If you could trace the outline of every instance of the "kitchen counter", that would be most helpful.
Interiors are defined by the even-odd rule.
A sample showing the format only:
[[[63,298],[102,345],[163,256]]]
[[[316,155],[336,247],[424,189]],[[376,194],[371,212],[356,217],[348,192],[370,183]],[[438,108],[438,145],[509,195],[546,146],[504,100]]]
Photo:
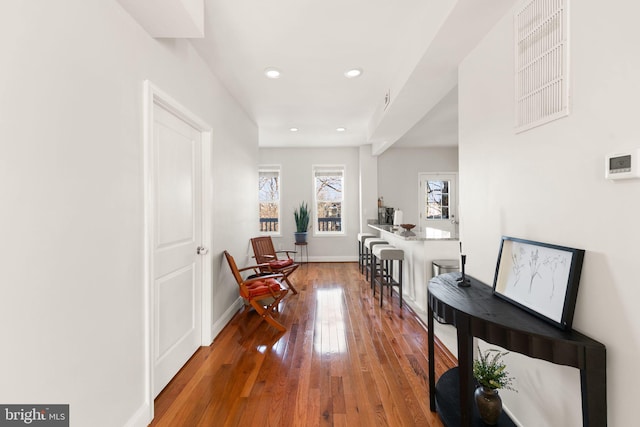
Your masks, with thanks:
[[[428,227],[423,230],[415,228],[410,231],[405,230],[398,226],[375,224],[368,224],[369,227],[377,231],[392,234],[393,236],[403,240],[410,241],[446,240],[458,241],[458,236],[443,230]]]
[[[427,288],[429,281],[432,277],[432,267],[433,261],[446,259],[453,260],[459,260],[459,248],[458,237],[444,231],[432,228],[408,232],[401,228],[389,225],[369,224],[369,227],[390,244],[404,251],[403,280],[403,299],[425,323],[428,319],[428,297]],[[456,350],[456,340],[455,329],[449,325],[438,325],[436,327],[436,334],[447,347],[455,354]],[[394,277],[399,273],[395,268]]]

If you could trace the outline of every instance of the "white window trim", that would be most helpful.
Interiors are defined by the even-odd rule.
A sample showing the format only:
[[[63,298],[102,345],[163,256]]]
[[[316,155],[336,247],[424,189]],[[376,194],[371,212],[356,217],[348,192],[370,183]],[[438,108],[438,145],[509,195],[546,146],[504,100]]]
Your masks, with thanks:
[[[313,192],[312,229],[314,237],[341,237],[346,235],[346,224],[345,220],[346,216],[346,171],[347,169],[345,164],[322,164],[320,165],[312,165],[312,186]],[[341,231],[319,231],[318,228],[317,205],[316,190],[316,184],[315,180],[317,171],[327,171],[340,172],[342,175],[343,186],[342,190],[341,211]]]

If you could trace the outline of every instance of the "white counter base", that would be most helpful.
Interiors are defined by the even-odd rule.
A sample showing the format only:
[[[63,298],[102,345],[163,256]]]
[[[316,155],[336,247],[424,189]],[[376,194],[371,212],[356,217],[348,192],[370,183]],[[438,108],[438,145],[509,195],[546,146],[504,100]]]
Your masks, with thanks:
[[[413,240],[404,238],[393,232],[389,232],[378,226],[368,225],[379,233],[381,238],[398,248],[404,250],[405,257],[403,267],[403,299],[412,309],[425,325],[427,324],[427,310],[428,306],[427,289],[429,281],[432,277],[432,261],[446,259],[459,260],[459,241],[455,239],[428,239],[422,238]],[[434,332],[445,346],[457,357],[457,348],[455,328],[450,325],[443,325],[436,323]]]

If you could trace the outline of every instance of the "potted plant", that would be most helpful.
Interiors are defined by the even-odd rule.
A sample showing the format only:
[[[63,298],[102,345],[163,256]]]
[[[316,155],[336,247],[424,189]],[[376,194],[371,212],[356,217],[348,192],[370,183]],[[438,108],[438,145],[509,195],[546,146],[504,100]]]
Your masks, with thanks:
[[[497,390],[502,388],[508,390],[516,391],[512,386],[513,377],[509,377],[505,364],[501,358],[509,352],[501,352],[496,349],[489,349],[483,353],[478,346],[479,358],[474,360],[473,365],[473,375],[479,385],[476,389],[474,394],[477,406],[481,417],[485,424],[492,425],[496,425],[502,411],[502,401]]]
[[[306,242],[307,236],[307,231],[309,227],[309,222],[310,220],[308,208],[306,202],[302,202],[299,206],[294,212],[294,216],[296,225],[295,239],[296,243],[302,243]]]

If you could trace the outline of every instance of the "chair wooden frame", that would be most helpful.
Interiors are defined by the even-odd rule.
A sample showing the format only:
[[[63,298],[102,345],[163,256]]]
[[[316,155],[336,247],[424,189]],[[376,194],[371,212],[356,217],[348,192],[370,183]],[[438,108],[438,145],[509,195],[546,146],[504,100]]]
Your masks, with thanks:
[[[278,305],[289,290],[281,286],[280,280],[284,280],[284,274],[261,275],[243,279],[241,272],[250,270],[259,271],[260,265],[238,268],[234,259],[226,249],[224,254],[234,277],[238,284],[241,297],[245,300],[245,307],[252,306],[261,317],[265,321],[277,329],[283,332],[288,329],[273,317],[278,311]]]
[[[299,293],[294,286],[289,277],[300,265],[293,260],[289,255],[297,252],[293,250],[286,250],[276,251],[270,236],[263,236],[250,239],[256,261],[260,267],[261,274],[273,274],[280,273],[284,275],[284,280],[289,288],[295,294]],[[279,259],[278,254],[286,253],[286,258]]]

